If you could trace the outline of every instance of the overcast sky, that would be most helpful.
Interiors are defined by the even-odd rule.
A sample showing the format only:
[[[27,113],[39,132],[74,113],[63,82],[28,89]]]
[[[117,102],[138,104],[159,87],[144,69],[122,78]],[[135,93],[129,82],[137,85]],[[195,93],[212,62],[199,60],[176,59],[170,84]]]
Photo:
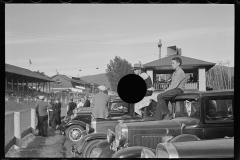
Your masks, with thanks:
[[[144,64],[158,59],[159,50],[157,45],[160,38],[162,41],[162,57],[166,56],[167,52],[167,47],[176,45],[177,47],[182,49],[182,55],[185,56],[210,62],[222,61],[223,62],[230,61],[230,66],[234,66],[234,5],[216,5],[212,4],[206,5],[187,5],[179,4],[175,5],[157,4],[115,4],[55,4],[7,4],[5,10],[6,14],[5,23],[6,63],[29,69],[29,58],[32,62],[30,70],[35,71],[40,70],[50,76],[55,75],[56,70],[61,74],[65,74],[69,76],[81,76],[104,73],[108,63],[116,56],[123,58],[130,62],[132,65],[140,61]]]

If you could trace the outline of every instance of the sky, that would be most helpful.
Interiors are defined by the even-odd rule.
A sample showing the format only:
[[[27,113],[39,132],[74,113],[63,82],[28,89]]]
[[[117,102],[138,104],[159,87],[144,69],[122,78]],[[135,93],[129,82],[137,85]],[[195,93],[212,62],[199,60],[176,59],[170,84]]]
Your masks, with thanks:
[[[64,74],[70,76],[83,76],[104,73],[110,61],[116,56],[125,59],[133,65],[139,61],[143,64],[159,59],[159,52],[158,43],[160,38],[162,43],[161,52],[164,58],[167,54],[167,47],[175,45],[182,50],[182,55],[188,57],[216,63],[221,61],[224,63],[230,60],[230,66],[234,67],[234,5],[228,4],[225,5],[205,4],[188,5],[182,4],[171,5],[165,4],[63,4],[6,4],[5,9],[5,63],[28,69],[35,71],[39,70],[49,76],[55,75],[57,70],[60,74]],[[33,64],[29,64],[29,58]]]

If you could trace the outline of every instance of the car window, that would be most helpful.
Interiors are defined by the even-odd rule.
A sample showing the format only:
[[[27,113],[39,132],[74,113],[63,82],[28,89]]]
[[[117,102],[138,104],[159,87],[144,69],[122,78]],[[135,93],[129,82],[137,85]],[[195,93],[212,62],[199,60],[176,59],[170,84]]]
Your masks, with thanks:
[[[181,101],[176,101],[175,104],[175,118],[178,117],[189,117],[193,118],[200,119],[200,102],[198,102],[191,100],[183,100]]]
[[[112,102],[110,105],[110,110],[112,111],[127,112],[128,112],[128,104],[124,102],[120,102],[122,101],[118,102]]]
[[[233,110],[234,110],[233,107],[233,99],[210,99],[205,101],[206,106],[205,109],[205,121],[208,123],[214,123],[218,122],[220,123],[225,122],[234,121]]]

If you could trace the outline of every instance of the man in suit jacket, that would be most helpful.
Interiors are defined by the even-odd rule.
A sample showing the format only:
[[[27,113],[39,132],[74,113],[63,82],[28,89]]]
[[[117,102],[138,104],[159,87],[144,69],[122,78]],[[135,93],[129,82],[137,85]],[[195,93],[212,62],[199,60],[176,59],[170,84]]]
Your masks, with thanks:
[[[88,96],[83,97],[85,98],[85,102],[83,106],[84,107],[90,107],[90,101],[88,100]]]
[[[36,110],[36,114],[38,117],[38,122],[39,122],[38,126],[39,130],[39,134],[38,135],[40,136],[47,137],[47,126],[48,128],[47,124],[48,118],[47,109],[50,109],[52,106],[44,101],[44,96],[39,96],[40,101],[37,102],[34,107]]]
[[[55,122],[54,124],[55,116],[55,107],[54,98],[51,98],[50,103],[51,107],[52,106],[49,110],[49,122],[50,128],[55,127]]]
[[[105,93],[104,93],[107,89],[104,85],[98,87],[100,91],[100,92],[94,95],[93,102],[93,108],[94,106],[92,113],[92,114],[95,119],[97,118],[101,118],[106,119],[108,116],[108,104],[110,101],[110,96]]]
[[[57,126],[56,129],[58,129],[58,128],[61,124],[61,103],[59,98],[56,99],[55,108],[55,121]]]

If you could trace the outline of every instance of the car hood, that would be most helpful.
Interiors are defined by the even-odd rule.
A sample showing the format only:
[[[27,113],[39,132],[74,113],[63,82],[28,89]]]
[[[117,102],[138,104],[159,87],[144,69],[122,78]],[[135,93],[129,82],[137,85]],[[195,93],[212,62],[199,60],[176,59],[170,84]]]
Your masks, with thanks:
[[[171,120],[160,120],[158,121],[151,121],[137,122],[129,123],[125,123],[127,126],[129,130],[142,130],[157,129],[174,128],[179,128],[179,130],[181,126],[178,122]]]
[[[177,117],[179,118],[175,118],[171,120],[174,121],[180,124],[181,126],[183,123],[187,126],[194,126],[199,124],[200,120],[198,119],[187,117]]]

